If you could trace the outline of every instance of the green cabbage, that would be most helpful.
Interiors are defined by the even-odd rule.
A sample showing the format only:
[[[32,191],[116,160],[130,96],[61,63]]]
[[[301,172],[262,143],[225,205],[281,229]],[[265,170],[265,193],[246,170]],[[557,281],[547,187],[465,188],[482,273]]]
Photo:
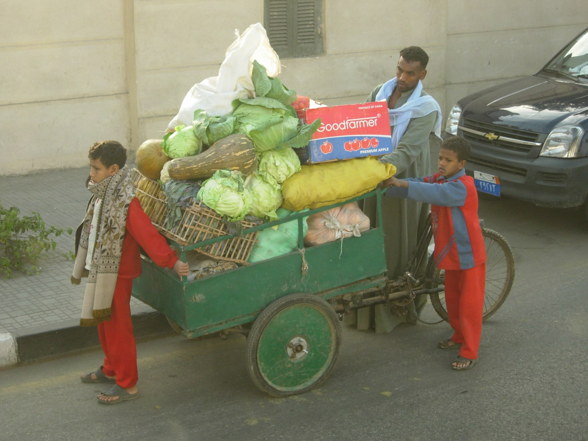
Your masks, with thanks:
[[[251,206],[251,196],[248,190],[245,189],[243,176],[240,171],[219,170],[210,178],[205,181],[197,195],[197,200],[203,203],[222,216],[226,216],[231,221],[235,221],[242,220],[250,210]]]
[[[248,134],[254,145],[257,152],[263,152],[278,148],[283,143],[297,134],[299,121],[296,117],[286,116],[279,122],[262,129],[251,130]]]
[[[219,140],[230,135],[234,133],[235,119],[233,116],[226,116],[224,117],[216,117],[220,119],[211,121],[211,122],[207,130],[207,135],[210,145]]]
[[[279,184],[281,184],[288,178],[295,173],[301,170],[301,164],[298,156],[292,148],[288,147],[282,149],[266,151],[261,154],[258,167],[258,173],[268,180],[268,177],[272,179]]]
[[[241,99],[234,102],[235,109],[232,114],[236,119],[236,130],[248,136],[253,142],[257,152],[263,152],[277,148],[289,147],[296,148],[307,146],[314,132],[320,127],[320,120],[315,120],[311,125],[301,124],[293,107],[289,105],[285,105],[275,99],[266,97],[259,97],[252,99]]]
[[[234,132],[235,124],[235,117],[231,115],[219,116],[210,116],[203,110],[198,109],[194,113],[193,125],[196,136],[201,139],[204,145],[209,146],[218,140],[230,135]]]
[[[281,121],[287,115],[294,116],[287,107],[278,101],[270,98],[263,98],[245,99],[236,100],[233,104],[235,107],[231,115],[236,118],[236,128],[238,132],[247,135],[253,130],[262,130]]]
[[[246,178],[245,183],[245,187],[249,192],[251,196],[251,207],[249,213],[261,219],[267,218],[270,220],[277,220],[276,210],[282,205],[282,198],[281,187],[272,179],[265,179],[257,173],[253,173]]]
[[[194,127],[190,125],[191,126],[178,125],[173,133],[164,136],[163,149],[166,155],[171,158],[176,158],[195,155],[201,152],[202,148],[202,141],[198,138],[194,132]]]

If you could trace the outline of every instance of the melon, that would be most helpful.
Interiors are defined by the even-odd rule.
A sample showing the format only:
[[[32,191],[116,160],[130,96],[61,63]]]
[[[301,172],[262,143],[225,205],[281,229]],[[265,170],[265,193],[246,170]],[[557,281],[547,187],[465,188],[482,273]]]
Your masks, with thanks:
[[[136,168],[146,177],[156,180],[160,178],[160,174],[164,164],[171,159],[164,153],[162,146],[163,146],[163,139],[148,139],[141,144],[137,150],[135,156]]]

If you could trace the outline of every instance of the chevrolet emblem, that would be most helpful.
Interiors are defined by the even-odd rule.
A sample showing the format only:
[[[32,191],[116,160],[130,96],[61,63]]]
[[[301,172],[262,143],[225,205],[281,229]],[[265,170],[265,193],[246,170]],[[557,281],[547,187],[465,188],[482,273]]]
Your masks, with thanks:
[[[491,132],[487,132],[489,133],[485,133],[483,136],[490,141],[494,141],[498,139],[499,137],[499,136]]]

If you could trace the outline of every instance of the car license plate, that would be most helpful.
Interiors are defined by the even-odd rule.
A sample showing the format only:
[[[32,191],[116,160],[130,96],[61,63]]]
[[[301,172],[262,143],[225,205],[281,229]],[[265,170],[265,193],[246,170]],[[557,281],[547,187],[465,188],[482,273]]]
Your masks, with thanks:
[[[500,181],[498,177],[493,175],[477,171],[474,171],[474,179],[475,185],[478,191],[484,193],[493,195],[499,197],[501,188]]]

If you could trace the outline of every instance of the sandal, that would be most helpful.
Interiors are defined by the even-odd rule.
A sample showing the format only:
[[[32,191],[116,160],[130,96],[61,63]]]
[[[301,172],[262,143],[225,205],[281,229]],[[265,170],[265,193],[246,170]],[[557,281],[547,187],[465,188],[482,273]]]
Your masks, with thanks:
[[[82,383],[115,383],[115,378],[111,378],[106,376],[102,370],[103,366],[100,366],[97,370],[89,373],[85,375],[81,376]]]
[[[458,356],[456,360],[451,364],[452,369],[461,371],[462,370],[467,370],[472,368],[477,363],[477,359],[469,359],[459,356]]]
[[[439,342],[438,345],[439,348],[444,350],[451,349],[456,349],[458,348],[462,345],[448,338]]]
[[[139,397],[139,392],[132,394],[128,392],[123,388],[115,384],[110,390],[109,392],[104,393],[100,393],[96,398],[100,404],[111,405],[118,404],[127,401],[133,400]]]

